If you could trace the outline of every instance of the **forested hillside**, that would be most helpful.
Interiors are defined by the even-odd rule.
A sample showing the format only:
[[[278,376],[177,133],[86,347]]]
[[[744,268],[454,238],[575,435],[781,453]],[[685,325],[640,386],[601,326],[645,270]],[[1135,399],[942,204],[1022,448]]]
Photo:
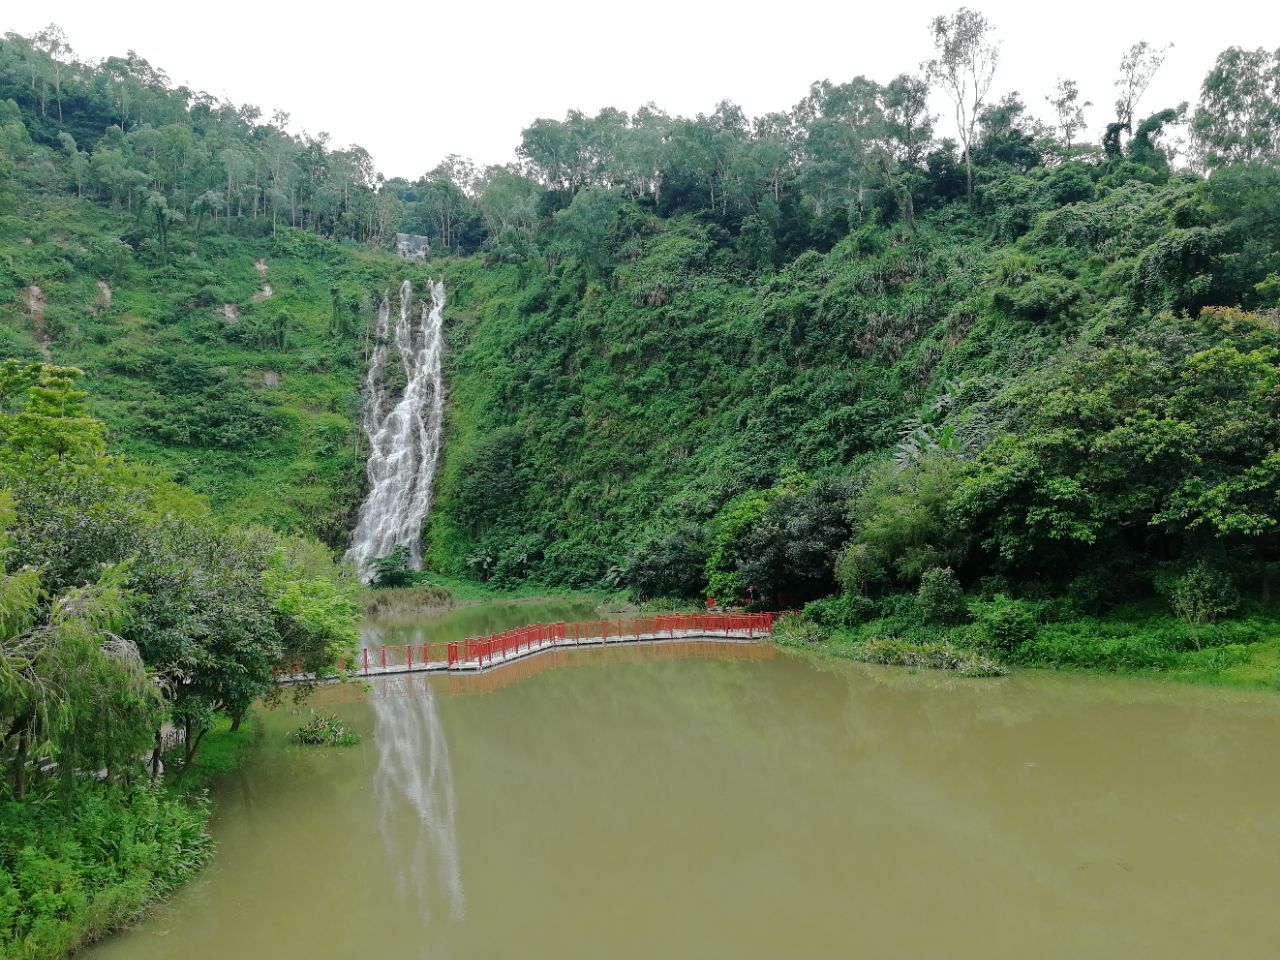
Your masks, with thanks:
[[[382,179],[364,151],[286,132],[286,122],[179,87],[137,56],[80,64],[57,32],[6,38],[0,56],[4,142],[1,292],[7,352],[82,366],[117,448],[176,472],[229,516],[314,532],[341,547],[359,494],[358,385],[374,300],[396,279],[443,271],[448,285],[447,432],[435,507],[425,532],[429,569],[504,584],[624,585],[642,597],[701,595],[793,605],[844,588],[869,603],[915,590],[924,572],[946,568],[968,589],[1000,581],[1009,593],[1060,594],[1108,564],[1110,582],[1149,595],[1164,572],[1207,563],[1252,595],[1262,591],[1276,534],[1274,382],[1280,297],[1280,66],[1269,51],[1225,50],[1192,105],[1143,102],[1167,51],[1141,41],[1118,55],[1115,104],[1088,113],[1074,81],[1022,97],[999,71],[998,36],[982,16],[965,9],[930,25],[937,55],[919,75],[816,82],[791,111],[751,118],[729,101],[690,119],[654,107],[534,121],[522,134],[516,163],[482,170],[454,156],[414,182]],[[395,230],[430,236],[434,259],[426,266],[388,259]],[[929,110],[931,90],[957,106],[945,124]]]
[[[10,37],[0,49],[4,92],[23,95],[23,105],[0,99],[0,347],[5,355],[79,366],[92,376],[92,408],[109,423],[115,450],[162,467],[208,496],[227,517],[313,533],[340,547],[360,492],[359,387],[373,302],[388,286],[425,274],[377,249],[342,247],[337,240],[381,238],[368,213],[351,213],[359,200],[378,206],[365,172],[351,175],[348,155],[282,138],[262,137],[250,113],[203,108],[164,86],[158,74],[135,62],[118,76],[107,63],[86,74],[62,68],[62,122],[56,121],[56,95],[31,84],[22,40]],[[238,153],[253,157],[256,180],[246,186],[234,180]],[[288,213],[276,186],[286,176],[290,184]],[[321,213],[335,205],[345,189],[343,216]],[[304,168],[316,179],[300,183]]]

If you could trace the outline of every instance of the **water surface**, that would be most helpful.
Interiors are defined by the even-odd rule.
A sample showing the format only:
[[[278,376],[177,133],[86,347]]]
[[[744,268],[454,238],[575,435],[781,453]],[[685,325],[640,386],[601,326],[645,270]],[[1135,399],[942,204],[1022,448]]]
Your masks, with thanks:
[[[302,717],[285,709],[265,713],[263,747],[217,788],[215,863],[144,924],[88,952],[96,960],[271,958],[782,958],[1179,958],[1272,956],[1280,939],[1275,893],[1280,887],[1280,698],[1147,682],[1035,673],[982,681],[807,659],[761,647],[686,646],[562,652],[476,678],[408,676],[378,679],[371,692],[330,688],[318,698],[365,734],[361,746],[342,750],[293,747],[283,737]],[[574,612],[483,609],[466,617],[552,620]],[[435,639],[460,625],[447,619],[420,625]]]

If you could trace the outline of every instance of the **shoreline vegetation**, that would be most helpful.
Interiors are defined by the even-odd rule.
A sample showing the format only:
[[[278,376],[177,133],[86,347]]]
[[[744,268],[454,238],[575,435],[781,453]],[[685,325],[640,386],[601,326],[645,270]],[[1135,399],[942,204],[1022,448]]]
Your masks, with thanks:
[[[210,815],[209,787],[217,777],[237,767],[262,733],[252,714],[235,730],[225,717],[210,730],[188,774],[180,782],[168,777],[153,783],[144,778],[114,783],[80,781],[68,787],[53,781],[38,783],[27,801],[0,800],[0,955],[15,960],[57,960],[145,917],[151,909],[200,871],[214,852],[207,829]],[[166,753],[166,766],[181,767],[183,751],[180,745]]]
[[[565,590],[538,584],[525,584],[516,589],[501,589],[488,587],[484,584],[432,575],[427,575],[419,582],[407,586],[387,587],[367,587],[361,593],[361,610],[366,618],[392,619],[407,616],[435,616],[452,610],[490,603],[517,604],[532,604],[547,601],[581,600],[593,603],[603,610],[629,610],[636,606],[620,595],[601,591]]]
[[[258,527],[238,527],[213,516],[206,501],[172,480],[108,452],[105,425],[90,414],[77,368],[3,360],[0,374],[0,956],[29,960],[55,960],[128,920],[193,875],[211,856],[206,785],[232,766],[255,738],[251,707],[286,695],[274,684],[275,671],[296,662],[318,679],[341,675],[337,664],[350,661],[358,638],[356,586],[320,543]]]
[[[993,625],[990,617],[952,626],[931,625],[916,618],[891,617],[873,619],[857,625],[834,623],[820,604],[816,609],[778,619],[773,640],[780,646],[866,663],[943,670],[970,677],[1000,676],[1021,668],[1140,677],[1211,686],[1280,690],[1280,610],[1260,603],[1237,619],[1216,624],[1191,625],[1147,605],[1113,611],[1107,616],[1052,619],[1052,612],[1019,610]]]

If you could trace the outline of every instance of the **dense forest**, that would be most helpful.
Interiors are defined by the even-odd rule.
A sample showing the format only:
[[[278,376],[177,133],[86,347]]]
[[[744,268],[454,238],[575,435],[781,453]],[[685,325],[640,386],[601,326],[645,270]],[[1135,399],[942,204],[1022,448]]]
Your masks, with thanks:
[[[437,505],[426,538],[431,569],[506,583],[626,586],[642,596],[702,595],[793,604],[827,594],[864,553],[880,557],[857,580],[870,592],[915,589],[917,573],[940,564],[969,584],[996,576],[1058,591],[1106,557],[1146,580],[1168,564],[1223,558],[1262,591],[1274,537],[1267,379],[1280,289],[1277,54],[1232,48],[1220,56],[1195,105],[1143,103],[1168,50],[1141,41],[1122,53],[1101,142],[1087,140],[1091,110],[1070,78],[1034,99],[1002,93],[997,32],[981,15],[965,9],[930,25],[937,55],[916,76],[815,83],[791,111],[751,119],[729,101],[691,119],[648,108],[537,120],[521,133],[517,163],[480,170],[455,155],[415,182],[381,179],[365,151],[286,131],[287,122],[180,87],[137,56],[79,63],[58,28],[6,40],[0,54],[4,120],[6,351],[29,361],[46,354],[89,371],[93,409],[108,422],[116,449],[176,472],[230,517],[310,533],[341,547],[359,491],[358,384],[373,302],[392,280],[428,269],[383,256],[397,230],[427,235],[450,287],[449,431]],[[871,543],[877,496],[909,497],[918,483],[936,484],[935,530],[914,529],[911,543]],[[1242,403],[1229,436],[1218,405],[1183,394],[1194,389]],[[930,91],[942,91],[956,109],[945,125],[929,111]],[[1143,494],[1113,478],[1151,475]],[[1045,397],[1058,397],[1063,414],[1047,422]]]

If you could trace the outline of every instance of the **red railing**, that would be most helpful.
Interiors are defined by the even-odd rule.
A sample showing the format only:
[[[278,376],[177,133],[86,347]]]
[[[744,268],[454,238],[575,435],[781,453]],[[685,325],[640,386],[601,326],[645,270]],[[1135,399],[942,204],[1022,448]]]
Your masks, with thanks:
[[[443,643],[423,643],[361,650],[358,669],[365,674],[387,670],[409,670],[435,663],[453,665],[474,661],[483,666],[497,659],[551,646],[595,645],[626,640],[656,640],[709,635],[739,636],[751,639],[771,632],[774,613],[745,614],[694,614],[532,625],[487,636]]]

